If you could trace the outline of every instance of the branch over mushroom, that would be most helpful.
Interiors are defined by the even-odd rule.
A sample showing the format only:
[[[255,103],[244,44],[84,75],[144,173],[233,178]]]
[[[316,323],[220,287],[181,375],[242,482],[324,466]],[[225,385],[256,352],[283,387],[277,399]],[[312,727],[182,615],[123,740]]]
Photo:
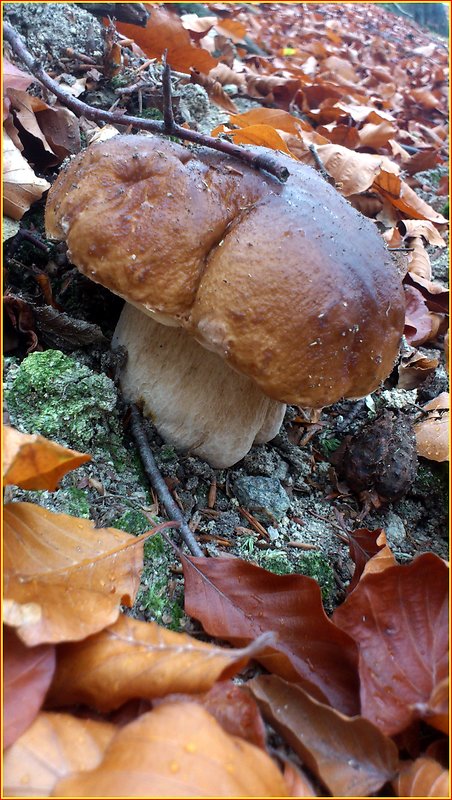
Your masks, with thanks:
[[[404,324],[403,290],[396,269],[374,225],[358,213],[312,169],[281,155],[291,174],[286,184],[208,149],[194,151],[153,136],[127,134],[89,148],[71,161],[50,190],[46,211],[47,236],[67,241],[70,259],[86,275],[127,300],[115,333],[115,342],[128,348],[128,361],[121,378],[124,396],[142,407],[167,442],[200,456],[216,467],[228,467],[242,458],[254,443],[268,441],[278,433],[287,402],[318,409],[343,397],[356,398],[374,391],[392,369]]]

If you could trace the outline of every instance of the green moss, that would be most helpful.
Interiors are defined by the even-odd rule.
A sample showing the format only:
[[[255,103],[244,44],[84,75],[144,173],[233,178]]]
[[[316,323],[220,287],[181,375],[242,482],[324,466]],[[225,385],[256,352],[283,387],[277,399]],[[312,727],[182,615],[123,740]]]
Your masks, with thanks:
[[[182,620],[184,616],[183,605],[183,591],[182,584],[174,587],[174,595],[171,596],[169,586],[174,583],[171,567],[174,562],[174,553],[172,548],[160,534],[156,534],[146,541],[144,551],[145,555],[143,572],[139,591],[133,608],[146,619],[154,621],[172,630],[180,630]]]
[[[159,109],[155,108],[146,108],[148,109],[142,109],[144,110],[136,115],[142,118],[148,119],[163,120],[163,113]]]
[[[71,487],[63,491],[67,499],[67,509],[66,513],[70,515],[88,519],[90,515],[90,509],[86,493],[82,490],[75,487]]]
[[[50,350],[30,354],[20,365],[9,372],[9,383],[5,388],[5,396],[13,425],[26,432],[37,433],[76,449],[89,451],[95,443],[113,444],[111,424],[107,416],[116,406],[116,392],[113,382],[104,375],[94,373],[86,366],[59,351]]]
[[[150,530],[153,525],[147,517],[139,511],[132,509],[127,509],[118,517],[112,522],[112,526],[126,532],[136,535],[140,535]]]
[[[263,568],[279,575],[294,574],[294,573],[304,575],[312,578],[317,581],[320,587],[324,604],[329,605],[334,588],[334,577],[332,569],[326,559],[318,553],[314,552],[309,552],[302,555],[295,555],[289,554],[282,550],[266,550],[262,551],[254,551],[252,560]]]

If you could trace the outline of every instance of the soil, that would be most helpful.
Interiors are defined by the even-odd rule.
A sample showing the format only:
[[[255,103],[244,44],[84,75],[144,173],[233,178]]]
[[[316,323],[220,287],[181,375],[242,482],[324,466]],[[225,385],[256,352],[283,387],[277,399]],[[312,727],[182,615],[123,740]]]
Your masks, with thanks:
[[[406,391],[397,388],[397,367],[382,388],[364,401],[342,401],[314,416],[289,406],[280,434],[270,443],[253,447],[248,456],[229,470],[213,470],[206,462],[166,445],[151,424],[147,423],[150,442],[161,471],[207,555],[244,557],[275,571],[307,571],[322,582],[326,608],[330,611],[343,599],[354,568],[345,539],[347,533],[360,528],[383,529],[398,562],[404,562],[427,550],[448,557],[447,466],[419,458],[415,473],[399,498],[392,500],[376,497],[370,485],[366,494],[346,484],[333,456],[346,436],[353,436],[386,409],[402,415],[410,427],[419,414],[419,404],[447,388],[443,350],[435,348],[433,353],[441,358],[440,368],[418,389]],[[116,405],[98,421],[110,436],[113,417],[118,434],[116,451],[92,441],[93,460],[66,477],[55,494],[8,490],[9,500],[29,499],[55,510],[92,518],[98,527],[114,525],[138,534],[165,517],[146,481],[127,424],[127,409],[114,382],[115,370],[109,342],[123,302],[77,273],[67,259],[64,247],[47,242],[48,256],[25,241],[7,240],[8,292],[34,304],[45,305],[35,278],[37,270],[48,275],[54,301],[69,317],[99,326],[106,340],[83,346],[72,343],[36,323],[40,350],[55,349],[68,354],[75,364],[87,366],[92,373],[107,375],[116,394]],[[147,546],[142,585],[132,613],[140,618],[153,619],[176,629],[193,630],[194,623],[182,614],[183,588],[179,565],[170,547],[160,538]],[[234,483],[241,477],[277,477],[291,502],[281,519],[265,523],[265,534],[259,533],[252,519],[244,515],[234,492]],[[93,16],[71,4],[59,4],[58,40],[82,52],[97,53],[101,25]],[[32,4],[5,6],[5,13],[16,23],[22,14],[22,30],[35,55],[45,47],[50,68],[61,54],[55,49],[54,16],[57,4],[39,6],[40,39],[30,21],[23,21]],[[205,92],[197,86],[192,98],[174,88],[179,121],[193,120],[200,131],[208,131],[228,118],[228,114],[210,103]],[[14,377],[29,343],[21,334],[6,359],[6,389],[14,393]],[[420,175],[420,194],[437,209],[443,208],[445,199],[434,194],[441,170],[436,169]],[[22,226],[43,237],[43,203],[37,203],[23,218]],[[447,282],[448,253],[431,249],[435,280]],[[96,89],[99,102],[111,106],[112,87],[106,82]],[[11,423],[27,431],[27,417],[18,408],[11,415]],[[55,439],[71,444],[70,420]],[[236,102],[241,112],[258,104],[240,98]],[[129,111],[137,113],[137,99],[132,98]],[[62,397],[55,394],[52,401],[57,407]],[[49,395],[55,389],[49,378]],[[431,353],[431,348],[420,348],[421,352]]]

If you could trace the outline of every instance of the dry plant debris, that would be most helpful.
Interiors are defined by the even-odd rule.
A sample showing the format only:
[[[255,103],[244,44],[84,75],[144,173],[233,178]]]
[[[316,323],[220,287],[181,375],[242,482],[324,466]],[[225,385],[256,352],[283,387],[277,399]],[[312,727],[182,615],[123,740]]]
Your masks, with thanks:
[[[199,13],[185,13],[171,4],[140,3],[139,25],[107,21],[104,54],[74,42],[57,57],[39,51],[23,64],[4,39],[4,213],[21,224],[6,236],[7,272],[5,307],[8,352],[22,357],[58,342],[61,348],[105,347],[104,326],[87,311],[90,303],[100,313],[106,301],[84,285],[85,318],[71,303],[79,279],[63,251],[42,241],[42,223],[30,223],[64,159],[81,151],[89,141],[145,129],[177,136],[234,155],[234,145],[258,145],[273,151],[267,165],[313,165],[330,184],[375,225],[399,264],[406,300],[405,341],[390,383],[393,392],[418,392],[418,401],[398,427],[398,410],[377,414],[371,431],[352,428],[363,407],[341,412],[343,430],[353,430],[353,466],[342,482],[335,476],[325,503],[336,500],[338,546],[347,545],[354,572],[328,617],[317,581],[302,574],[277,574],[212,546],[212,540],[232,545],[231,536],[215,531],[234,480],[198,464],[210,487],[205,503],[191,518],[190,531],[211,557],[190,556],[174,549],[174,574],[183,565],[186,613],[193,620],[186,634],[129,615],[139,592],[146,543],[156,541],[160,531],[180,526],[180,520],[158,523],[159,497],[145,510],[149,524],[139,536],[17,499],[16,490],[55,493],[61,481],[92,463],[89,456],[39,435],[5,426],[4,466],[4,796],[299,796],[448,796],[448,564],[429,551],[401,564],[383,528],[361,527],[364,511],[348,517],[354,480],[365,510],[387,503],[386,456],[405,469],[390,498],[406,493],[413,482],[415,448],[422,464],[448,461],[449,396],[438,378],[448,352],[448,294],[436,267],[447,244],[447,48],[444,41],[379,4],[308,3],[253,5],[210,3]],[[314,492],[319,454],[311,440],[322,435],[325,417],[300,414],[292,415],[277,444],[291,466],[300,464],[300,440],[310,449],[313,467],[304,486]],[[244,510],[244,519],[232,524],[232,536],[246,538],[249,547],[271,555],[275,526],[261,522],[260,509]],[[43,92],[38,78],[24,71],[38,56],[59,93]],[[180,473],[167,471],[164,480],[174,502],[184,507]],[[104,499],[110,497],[102,481],[87,473],[78,483]],[[240,159],[227,161],[230,176],[244,171]],[[59,3],[73,23],[78,10]],[[292,480],[289,502],[296,505],[297,487]],[[112,4],[121,19],[129,4]],[[183,105],[191,94],[204,108]],[[282,463],[268,460],[266,477]],[[121,365],[105,361],[112,376]],[[13,23],[15,3],[5,13]],[[436,185],[426,178],[438,171]]]

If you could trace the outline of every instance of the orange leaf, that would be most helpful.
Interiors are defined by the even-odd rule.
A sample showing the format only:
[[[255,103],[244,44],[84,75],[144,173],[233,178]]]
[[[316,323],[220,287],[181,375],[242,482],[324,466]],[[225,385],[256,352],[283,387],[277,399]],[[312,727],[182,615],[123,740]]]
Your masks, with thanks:
[[[434,412],[427,417],[419,421],[414,427],[416,437],[417,451],[420,456],[435,461],[441,462],[449,459],[449,409],[450,401],[448,392],[444,392],[423,406],[424,410]]]
[[[397,780],[393,782],[394,788],[399,797],[418,797],[422,798],[437,797],[449,797],[449,772],[445,769],[436,761],[427,757],[421,757],[412,762],[410,766],[402,770]]]
[[[200,796],[229,797],[287,797],[288,791],[279,769],[266,753],[241,739],[228,735],[202,706],[192,703],[166,703],[143,715],[120,730],[112,740],[99,766],[92,771],[75,773],[59,782],[53,791],[56,797],[122,796],[129,797],[148,797],[150,792],[155,797],[196,797]]]
[[[289,791],[290,796],[299,798],[302,797],[309,798],[316,797],[317,795],[311,783],[303,772],[291,762],[287,761],[284,765],[284,779]]]
[[[209,690],[217,680],[224,680],[242,669],[254,655],[263,649],[264,644],[258,641],[244,649],[227,649],[195,640],[188,635],[167,630],[154,623],[140,621],[121,615],[115,624],[81,642],[64,644],[59,648],[57,669],[49,696],[52,705],[59,706],[83,703],[104,712],[117,708],[129,700],[138,697],[150,699],[161,697],[169,693],[200,693]]]
[[[55,785],[62,777],[83,770],[92,770],[99,764],[106,748],[116,731],[116,727],[110,723],[77,718],[69,714],[41,713],[27,731],[4,753],[4,768],[3,781],[6,797],[50,796]]]
[[[62,477],[69,471],[90,460],[90,456],[68,449],[37,434],[24,434],[6,425],[3,430],[4,435],[3,446],[3,473],[4,485],[13,484],[29,490],[43,490],[54,491]]]
[[[215,29],[217,33],[231,39],[234,43],[241,42],[248,33],[244,24],[238,21],[225,18],[217,21],[215,25]]]
[[[52,679],[55,668],[55,646],[45,645],[33,648],[27,648],[18,638],[13,630],[5,627],[3,633],[4,700],[3,717],[4,747],[8,747],[30,726],[40,709]]]
[[[387,198],[395,207],[402,211],[408,216],[416,219],[429,220],[436,223],[443,224],[447,223],[446,219],[423,200],[402,180],[396,175],[381,171],[376,177],[373,185],[373,189],[379,192],[382,196]]]
[[[261,108],[255,108],[241,114],[235,114],[230,117],[230,123],[235,126],[243,128],[254,125],[266,125],[290,133],[297,134],[300,129],[305,130],[312,130],[312,127],[301,119],[293,116],[287,112],[279,109]]]
[[[275,676],[264,675],[252,680],[247,684],[263,711],[264,716],[291,746],[309,768],[325,785],[335,797],[364,796],[375,793],[387,781],[394,777],[398,762],[397,746],[370,722],[362,717],[347,717],[328,706],[316,701],[302,689]]]
[[[33,504],[16,502],[7,504],[4,511],[4,621],[17,629],[18,636],[28,645],[83,639],[114,622],[118,617],[121,604],[131,605],[138,589],[143,560],[143,547],[146,534],[138,537],[110,528],[96,529],[92,521],[54,513]]]
[[[173,69],[188,73],[191,67],[207,74],[217,64],[217,60],[210,55],[208,51],[202,48],[193,46],[190,40],[190,36],[177,15],[161,7],[153,5],[150,9],[150,16],[144,29],[128,23],[116,23],[118,31],[127,37],[135,41],[150,58],[161,58],[165,49],[168,51],[167,58],[169,64]]]
[[[363,576],[357,587],[333,614],[333,621],[356,640],[360,652],[361,704],[362,714],[389,736],[405,729],[413,720],[424,716],[428,708],[427,704],[434,688],[448,674],[448,569],[444,561],[431,553],[424,553],[409,564],[390,567],[381,572]]]
[[[228,131],[228,135],[231,136],[236,144],[246,144],[257,145],[283,152],[295,158],[280,135],[274,128],[268,125],[256,124],[240,129]]]
[[[354,152],[343,146],[334,144],[327,144],[316,147],[318,154],[328,173],[335,179],[342,194],[346,196],[366,191],[371,187],[377,176],[381,175],[383,170],[388,173],[392,173],[391,177],[400,182],[398,176],[399,168],[386,157],[373,154]],[[301,159],[308,163],[315,164],[310,153],[305,159]]]

